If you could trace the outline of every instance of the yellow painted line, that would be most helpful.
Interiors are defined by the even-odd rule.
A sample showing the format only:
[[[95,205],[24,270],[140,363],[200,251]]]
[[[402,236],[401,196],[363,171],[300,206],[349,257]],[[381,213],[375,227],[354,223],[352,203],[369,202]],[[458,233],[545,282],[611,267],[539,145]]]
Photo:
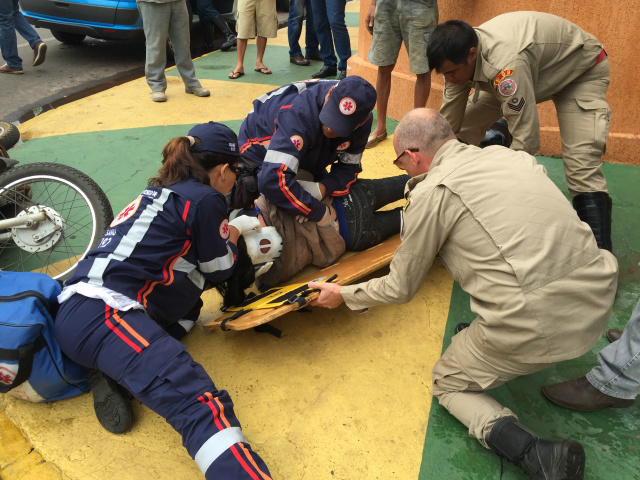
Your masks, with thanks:
[[[166,92],[168,101],[163,103],[151,102],[150,90],[144,78],[135,80],[119,86],[87,97],[42,114],[20,125],[22,139],[29,139],[86,132],[94,132],[164,125],[177,125],[212,121],[242,120],[252,107],[251,102],[260,95],[273,89],[271,85],[239,83],[235,84],[226,81],[210,80],[201,80],[202,85],[211,91],[211,97],[200,98],[185,93],[181,78],[167,75],[168,87]]]

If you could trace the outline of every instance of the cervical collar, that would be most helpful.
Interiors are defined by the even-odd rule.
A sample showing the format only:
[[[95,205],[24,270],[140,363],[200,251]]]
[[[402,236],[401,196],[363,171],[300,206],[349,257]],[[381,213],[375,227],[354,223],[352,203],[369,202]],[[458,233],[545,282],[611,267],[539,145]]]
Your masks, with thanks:
[[[255,229],[246,232],[242,234],[245,240],[248,253],[256,270],[256,277],[262,275],[267,272],[272,265],[274,259],[280,256],[283,246],[282,238],[273,226],[264,227],[259,231]]]

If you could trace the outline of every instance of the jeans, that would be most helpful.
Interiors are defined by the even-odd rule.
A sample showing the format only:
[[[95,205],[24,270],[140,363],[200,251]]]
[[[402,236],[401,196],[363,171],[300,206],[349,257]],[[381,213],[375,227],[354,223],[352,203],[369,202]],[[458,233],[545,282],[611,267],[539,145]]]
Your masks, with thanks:
[[[301,48],[299,42],[302,28],[304,9],[306,5],[306,30],[305,47],[306,55],[312,55],[319,51],[318,39],[316,35],[311,4],[311,0],[290,0],[290,7],[288,21],[288,40],[290,48],[289,53],[290,57],[294,57],[302,54]]]
[[[9,67],[16,68],[22,68],[22,60],[18,54],[16,30],[28,43],[32,49],[41,39],[37,33],[24,17],[19,8],[18,0],[0,0],[0,49],[3,57]]]
[[[593,368],[586,376],[587,380],[600,391],[611,396],[622,399],[634,399],[640,392],[640,300],[634,310],[629,321],[626,326],[620,339],[601,350],[598,355],[599,365]]]
[[[325,66],[333,67],[337,66],[339,70],[346,70],[347,66],[347,61],[351,55],[351,50],[350,39],[345,22],[345,14],[346,0],[311,0],[317,37],[320,43],[322,59]],[[340,60],[338,64],[335,54],[336,52]],[[334,41],[335,43],[335,53],[334,52]]]
[[[164,70],[166,66],[166,53],[167,37],[171,40],[173,46],[176,66],[187,89],[192,89],[202,86],[195,75],[195,70],[190,51],[190,41],[188,11],[184,1],[176,1],[168,3],[156,3],[143,1],[137,4],[143,20],[143,26],[146,39],[146,54],[145,73],[147,82],[153,92],[164,92],[168,86]]]
[[[213,0],[197,0],[198,16],[201,22],[207,23],[211,23],[215,17],[221,16],[219,12],[213,5]]]
[[[410,178],[409,174],[379,179],[359,179],[351,186],[349,194],[340,198],[344,204],[348,230],[349,241],[346,247],[348,251],[360,251],[371,247],[380,243],[387,238],[400,232],[401,222],[401,208],[376,212],[381,208],[388,204],[403,198],[405,185]]]

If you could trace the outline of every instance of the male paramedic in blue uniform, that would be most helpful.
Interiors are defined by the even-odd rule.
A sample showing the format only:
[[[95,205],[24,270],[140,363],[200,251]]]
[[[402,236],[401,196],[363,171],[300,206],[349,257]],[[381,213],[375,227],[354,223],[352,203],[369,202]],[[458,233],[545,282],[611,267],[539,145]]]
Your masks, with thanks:
[[[257,192],[254,187],[252,202],[261,192],[270,202],[303,221],[320,221],[325,215],[329,215],[327,207],[320,200],[330,196],[337,197],[347,195],[350,187],[362,170],[361,160],[372,125],[372,111],[376,101],[376,92],[372,85],[361,77],[352,76],[340,81],[310,81],[293,83],[263,95],[253,102],[253,109],[242,123],[238,138],[244,169],[248,166],[257,171]],[[236,189],[247,189],[246,180],[253,181],[252,176],[241,176]]]

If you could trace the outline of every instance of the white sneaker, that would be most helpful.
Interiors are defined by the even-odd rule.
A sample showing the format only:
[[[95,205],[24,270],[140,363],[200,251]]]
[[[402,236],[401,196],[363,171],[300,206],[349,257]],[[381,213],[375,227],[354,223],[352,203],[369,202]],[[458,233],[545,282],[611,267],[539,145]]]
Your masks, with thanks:
[[[151,99],[155,102],[166,102],[167,98],[164,92],[158,91],[154,91],[156,92],[152,92]]]
[[[197,87],[193,88],[185,88],[185,92],[188,94],[193,94],[198,97],[206,97],[210,96],[210,91],[202,87]]]

